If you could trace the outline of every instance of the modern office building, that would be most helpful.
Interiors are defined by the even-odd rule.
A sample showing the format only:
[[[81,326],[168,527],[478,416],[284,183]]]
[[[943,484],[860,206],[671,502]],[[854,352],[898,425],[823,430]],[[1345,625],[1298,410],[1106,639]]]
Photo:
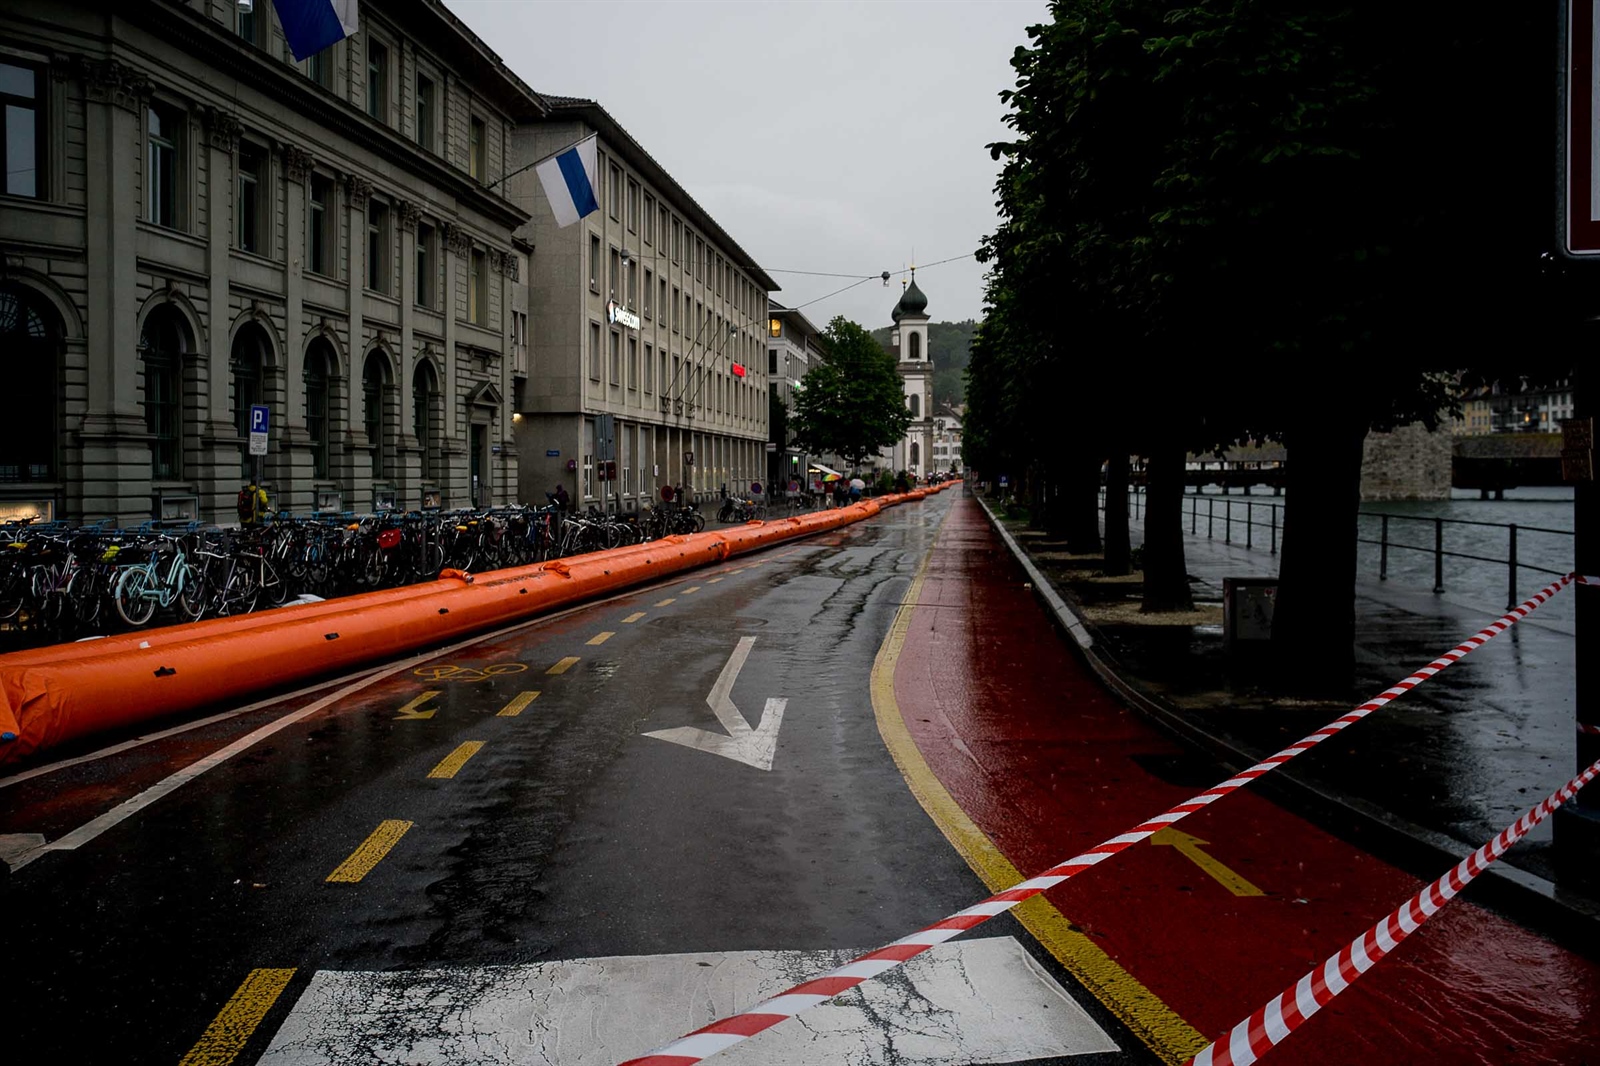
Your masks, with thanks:
[[[508,180],[512,200],[532,218],[518,233],[536,248],[528,297],[539,369],[517,401],[515,433],[523,498],[538,501],[559,482],[566,485],[575,503],[627,510],[658,497],[663,485],[684,486],[701,499],[765,477],[768,428],[767,294],[778,288],[769,276],[609,113],[594,101],[546,95],[547,115],[514,131],[513,169],[537,161],[597,134],[596,212],[565,228],[558,226],[533,169]],[[615,480],[605,480],[607,451],[615,464]]]
[[[5,402],[10,428],[0,446],[0,508],[74,520],[111,519],[126,525],[154,516],[232,520],[234,496],[253,464],[247,448],[251,406],[268,407],[268,449],[260,468],[277,507],[338,509],[503,502],[514,499],[518,474],[510,404],[529,368],[526,293],[530,249],[512,238],[527,216],[499,190],[514,126],[542,118],[542,102],[437,0],[400,0],[362,5],[360,32],[302,63],[293,62],[268,1],[248,10],[233,0],[3,0],[0,4],[0,69],[6,178],[0,202],[0,327],[12,365]]]

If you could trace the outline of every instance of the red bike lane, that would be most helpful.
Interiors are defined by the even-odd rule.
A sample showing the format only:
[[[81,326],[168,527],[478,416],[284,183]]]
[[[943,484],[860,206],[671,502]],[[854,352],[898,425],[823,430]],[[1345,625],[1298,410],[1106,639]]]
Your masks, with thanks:
[[[932,551],[894,672],[895,701],[925,762],[974,824],[1023,874],[1032,874],[1087,849],[1221,780],[1195,775],[1205,764],[1116,700],[1061,638],[976,501],[958,497]],[[1180,822],[1168,843],[1144,842],[1050,891],[1047,898],[1092,942],[1204,1037],[1215,1038],[1404,902],[1423,883],[1246,789]],[[1600,965],[1464,900],[1454,903],[1269,1055],[1274,1062],[1336,1065],[1432,1062],[1577,1066],[1600,1061]]]

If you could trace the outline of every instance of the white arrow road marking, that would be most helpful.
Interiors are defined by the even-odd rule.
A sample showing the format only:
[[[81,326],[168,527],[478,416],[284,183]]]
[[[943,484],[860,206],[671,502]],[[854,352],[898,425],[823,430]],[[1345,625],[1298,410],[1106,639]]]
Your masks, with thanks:
[[[731,691],[756,640],[754,636],[742,637],[707,697],[707,702],[727,734],[720,734],[693,727],[679,727],[647,732],[643,735],[708,752],[769,772],[774,759],[777,737],[787,703],[786,698],[767,698],[759,725],[753,729],[731,699]]]
[[[574,959],[512,966],[377,972],[317,972],[259,1061],[262,1066],[330,1066],[344,1064],[472,1063],[485,1066],[611,1066],[856,957],[844,950],[766,950]],[[934,947],[885,978],[866,983],[719,1056],[731,1066],[953,1066],[970,1063],[1010,1063],[1117,1051],[1116,1044],[1011,936],[956,941]]]

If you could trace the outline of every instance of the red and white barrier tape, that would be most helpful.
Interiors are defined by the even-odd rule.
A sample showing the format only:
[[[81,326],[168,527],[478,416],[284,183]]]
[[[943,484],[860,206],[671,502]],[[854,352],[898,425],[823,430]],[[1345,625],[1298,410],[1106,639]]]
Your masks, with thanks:
[[[1557,580],[1448,652],[1334,722],[1232,778],[1139,825],[1000,893],[834,970],[796,986],[741,1013],[724,1018],[618,1066],[689,1066],[824,1002],[996,916],[1145,839],[1164,828],[1226,796],[1355,723],[1456,662],[1521,620],[1576,579],[1571,573]]]
[[[1397,946],[1531,830],[1600,773],[1599,760],[1451,870],[1361,936],[1233,1028],[1226,1038],[1214,1042],[1189,1061],[1191,1066],[1249,1066],[1274,1047]]]

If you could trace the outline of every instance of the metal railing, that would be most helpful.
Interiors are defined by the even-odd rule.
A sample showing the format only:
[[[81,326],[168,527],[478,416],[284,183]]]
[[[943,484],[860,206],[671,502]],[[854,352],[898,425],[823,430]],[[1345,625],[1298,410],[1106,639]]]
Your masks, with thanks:
[[[1379,535],[1375,538],[1358,534],[1357,542],[1378,548],[1378,579],[1388,581],[1390,550],[1413,552],[1432,556],[1434,593],[1445,592],[1444,559],[1456,559],[1506,567],[1507,610],[1518,604],[1518,576],[1523,571],[1557,577],[1569,571],[1536,565],[1519,559],[1519,534],[1528,533],[1573,538],[1573,531],[1515,523],[1496,523],[1431,516],[1411,516],[1359,509],[1359,519],[1377,519]],[[1244,548],[1254,550],[1258,539],[1264,536],[1269,553],[1277,554],[1284,503],[1260,502],[1246,498],[1186,493],[1184,513],[1192,536],[1200,537],[1203,523],[1206,539],[1216,539],[1219,525],[1224,543],[1235,544],[1235,531],[1242,528]],[[1507,554],[1502,558],[1445,548],[1446,526],[1505,530]],[[1391,522],[1419,524],[1432,530],[1432,545],[1416,544],[1391,538]],[[1129,487],[1129,516],[1137,521],[1145,509],[1143,489]],[[1256,515],[1259,509],[1268,511],[1264,522]],[[1100,511],[1105,510],[1105,493],[1100,494]]]

